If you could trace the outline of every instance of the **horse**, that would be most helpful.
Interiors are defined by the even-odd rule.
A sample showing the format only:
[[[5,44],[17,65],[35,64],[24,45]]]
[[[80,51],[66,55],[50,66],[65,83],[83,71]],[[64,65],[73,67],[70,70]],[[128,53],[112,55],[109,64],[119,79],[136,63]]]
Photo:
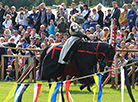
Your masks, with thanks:
[[[93,73],[95,73],[94,70],[93,66],[97,64],[97,62],[101,62],[102,63],[102,67],[100,67],[100,71],[104,71],[104,67],[106,66],[110,67],[112,64],[115,53],[115,48],[110,45],[106,43],[94,42],[96,43],[86,42],[81,42],[83,41],[79,42],[76,49],[77,49],[74,53],[72,59],[71,57],[71,61],[69,65],[63,65],[59,63],[58,62],[60,52],[63,46],[63,44],[58,44],[51,46],[45,48],[41,54],[40,61],[41,79],[44,80],[48,80],[51,78],[56,78],[60,76],[71,75],[79,77],[89,75]],[[84,87],[91,85],[89,84],[94,83],[92,79],[93,78],[86,78],[82,80],[84,84],[80,87],[81,91]]]

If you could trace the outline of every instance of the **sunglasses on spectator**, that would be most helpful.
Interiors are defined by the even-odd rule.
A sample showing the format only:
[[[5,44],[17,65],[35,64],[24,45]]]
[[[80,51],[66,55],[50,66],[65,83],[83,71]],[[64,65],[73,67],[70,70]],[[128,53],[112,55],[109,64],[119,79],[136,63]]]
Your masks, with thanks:
[[[103,30],[106,31],[108,31],[108,29]]]
[[[137,5],[133,5],[131,6],[135,6]]]
[[[95,11],[97,10],[93,10],[91,11]]]
[[[55,35],[58,36],[59,36],[59,34]]]

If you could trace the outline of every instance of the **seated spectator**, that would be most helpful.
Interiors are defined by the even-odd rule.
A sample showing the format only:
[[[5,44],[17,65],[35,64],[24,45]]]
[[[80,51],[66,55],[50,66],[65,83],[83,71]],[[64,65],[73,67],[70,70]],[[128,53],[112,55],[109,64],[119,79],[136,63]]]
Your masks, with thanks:
[[[8,57],[8,65],[11,65],[11,62],[14,61],[12,60],[16,58],[14,57]],[[14,54],[11,49],[8,49],[7,51],[8,55],[13,55]]]
[[[121,44],[120,46],[121,42],[121,38],[119,37],[117,37],[116,40],[116,47],[117,47],[121,48]]]
[[[30,35],[27,31],[24,33],[24,37],[28,44],[29,43],[30,45]]]
[[[63,3],[60,5],[64,8],[64,12],[66,12],[68,18],[68,9],[67,11],[65,3]]]
[[[96,31],[94,33],[95,35],[99,35],[101,38],[103,34],[103,32],[99,24],[97,24],[96,27]]]
[[[134,37],[138,37],[138,33],[135,26],[134,28],[133,26],[132,31],[134,35]]]
[[[22,38],[21,41],[22,46],[23,44],[23,48],[27,48],[27,47],[29,44],[25,38]]]
[[[11,36],[11,31],[9,29],[5,29],[4,33],[4,37],[6,37],[10,38]]]
[[[119,37],[122,39],[121,33],[120,30],[117,30],[116,38]]]
[[[134,40],[135,42],[135,38],[133,33],[131,31],[129,34],[130,37],[124,42],[131,42],[131,40]]]
[[[46,47],[47,46],[49,45],[49,39],[47,37],[44,42]]]
[[[50,38],[49,41],[49,45],[52,45],[54,43],[54,39],[52,38]]]
[[[11,80],[11,81],[15,80],[15,76],[14,73],[15,73],[11,65],[9,65],[7,70],[6,68],[6,75],[7,73],[5,80],[6,81]]]
[[[122,41],[121,44],[121,48],[117,47],[115,48],[117,49],[121,49],[124,50],[122,49],[126,50],[126,45],[125,41]],[[128,53],[126,52],[121,51],[117,53],[121,54],[125,55],[124,56]]]
[[[45,47],[45,43],[42,43],[41,46],[42,49],[45,49],[46,45]]]
[[[30,37],[30,45],[35,45],[35,37]]]
[[[58,28],[60,33],[65,33],[68,26],[65,21],[63,17],[60,18],[60,24],[59,22]]]
[[[94,35],[92,34],[90,34],[88,35],[91,41],[94,42]]]
[[[35,40],[36,44],[35,42],[35,46],[41,48],[41,44],[40,37],[36,37]]]
[[[107,40],[107,38],[103,38],[102,41],[104,43],[108,43]]]
[[[19,38],[22,36],[19,35],[17,30],[14,31],[14,36],[13,36],[15,40],[16,45],[17,43],[19,40]]]
[[[5,40],[4,39],[3,37],[0,37],[0,43],[3,44]]]
[[[45,32],[47,38],[49,36],[48,32],[46,30],[44,25],[41,25],[40,28],[39,34],[40,36],[42,32]]]
[[[10,42],[15,43],[15,41],[14,37],[12,37],[7,41]]]
[[[101,39],[102,41],[105,37],[106,38],[108,42],[110,37],[110,32],[108,27],[104,27],[103,29],[103,33]]]
[[[96,30],[96,26],[98,23],[99,15],[96,10],[97,9],[93,8],[92,13],[92,15],[90,17],[91,21],[90,22],[90,27],[91,27],[95,28],[93,29]]]
[[[40,38],[41,43],[43,43],[46,37],[45,33],[43,32],[42,32],[40,37],[41,39]]]
[[[31,37],[36,37],[37,33],[36,34],[36,29],[32,29],[31,33]]]
[[[124,35],[123,33],[124,37],[123,40],[126,41],[129,37],[129,33],[130,33],[128,29],[127,29],[125,30],[124,31]]]
[[[20,36],[21,34],[21,33],[24,29],[23,30],[23,26],[19,26],[18,32]]]
[[[61,41],[61,39],[59,35],[61,33],[57,32],[56,34],[56,38],[55,43],[60,43]]]
[[[12,25],[10,25],[9,28],[10,32],[11,30],[11,35],[15,34],[14,33],[14,30]]]
[[[63,39],[66,40],[69,38],[69,34],[68,33],[64,33],[63,35]]]
[[[138,38],[135,38],[135,43],[138,44]]]
[[[111,24],[110,18],[111,14],[111,9],[109,9],[107,10],[108,14],[105,18],[104,21],[105,26],[109,28]]]
[[[94,33],[94,29],[95,28],[91,27],[87,30],[86,35],[90,34],[93,34]]]
[[[13,24],[12,23],[11,17],[8,13],[6,16],[5,22],[4,20],[3,25],[6,29],[9,29],[9,26]]]
[[[53,20],[50,20],[50,25],[47,30],[50,36],[52,33],[55,37],[55,26]]]

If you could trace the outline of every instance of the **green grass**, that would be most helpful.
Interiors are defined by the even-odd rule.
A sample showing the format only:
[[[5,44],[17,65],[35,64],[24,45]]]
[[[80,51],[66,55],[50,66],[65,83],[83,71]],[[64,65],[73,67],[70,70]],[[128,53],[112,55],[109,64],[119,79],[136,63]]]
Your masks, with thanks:
[[[72,96],[72,97],[74,100],[74,102],[93,102],[93,93],[88,92],[86,88],[82,91],[79,90],[80,83],[75,86],[74,84],[71,84],[70,88],[70,92]],[[103,91],[102,102],[121,102],[121,90],[113,89],[108,88],[112,85],[108,84],[103,88]],[[14,84],[2,84],[2,81],[0,84],[0,102],[3,102],[4,100],[7,96],[9,92],[13,85]],[[41,88],[40,94],[39,95],[38,102],[47,102],[48,98],[49,88],[48,90],[48,85],[43,84]],[[33,100],[33,89],[34,89],[33,85],[29,85],[29,86],[23,95],[22,100],[22,102],[32,102]],[[131,101],[127,92],[126,88],[125,86],[124,97],[124,102],[131,102]],[[138,86],[136,86],[135,90],[132,90],[133,94],[135,98],[136,102],[138,102]],[[10,101],[8,102],[13,102],[13,96]],[[38,83],[43,83],[40,81],[38,81]],[[9,83],[14,83],[12,82],[6,82]],[[58,102],[58,100],[57,98],[57,102]],[[96,95],[98,95],[97,93]],[[56,97],[58,98],[58,96]]]

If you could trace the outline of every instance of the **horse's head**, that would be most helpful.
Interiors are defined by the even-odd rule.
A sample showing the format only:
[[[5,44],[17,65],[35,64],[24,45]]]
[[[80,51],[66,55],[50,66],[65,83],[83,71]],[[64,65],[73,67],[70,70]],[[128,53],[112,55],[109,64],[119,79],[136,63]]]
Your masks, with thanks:
[[[114,47],[111,45],[109,45],[105,52],[105,56],[106,56],[105,60],[102,62],[106,65],[105,66],[111,67],[114,57],[115,53],[115,47]]]

